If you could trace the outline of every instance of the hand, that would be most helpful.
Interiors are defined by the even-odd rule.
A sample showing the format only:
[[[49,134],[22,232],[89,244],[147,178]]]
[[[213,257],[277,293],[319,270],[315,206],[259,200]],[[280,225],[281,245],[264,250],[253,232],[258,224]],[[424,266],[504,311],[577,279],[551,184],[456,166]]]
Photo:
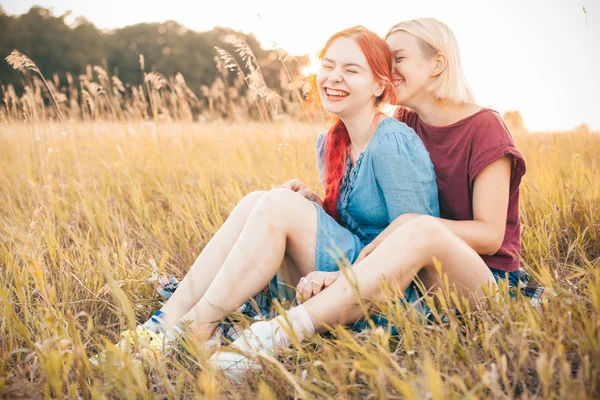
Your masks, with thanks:
[[[304,197],[311,201],[315,201],[317,195],[301,181],[298,179],[293,179],[286,182],[280,186],[280,188],[287,189],[291,190],[300,194]]]
[[[380,239],[378,237],[362,249],[354,263],[355,264],[360,261],[366,257],[379,245],[380,241],[376,239]]]
[[[297,287],[296,297],[298,305],[319,293],[325,288],[334,283],[341,275],[341,271],[331,272],[322,272],[316,271],[308,274],[306,277],[302,277]]]

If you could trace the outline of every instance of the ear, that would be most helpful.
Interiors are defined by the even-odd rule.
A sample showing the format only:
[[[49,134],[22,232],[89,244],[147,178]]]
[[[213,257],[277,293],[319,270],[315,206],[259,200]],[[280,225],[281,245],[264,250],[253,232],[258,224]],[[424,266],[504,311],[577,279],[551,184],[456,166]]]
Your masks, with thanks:
[[[375,97],[378,97],[382,95],[385,89],[386,85],[383,83],[378,83],[376,86],[374,94]]]
[[[433,58],[433,68],[431,72],[431,76],[437,77],[438,76],[445,70],[447,63],[447,59],[445,55],[441,52],[438,52]]]

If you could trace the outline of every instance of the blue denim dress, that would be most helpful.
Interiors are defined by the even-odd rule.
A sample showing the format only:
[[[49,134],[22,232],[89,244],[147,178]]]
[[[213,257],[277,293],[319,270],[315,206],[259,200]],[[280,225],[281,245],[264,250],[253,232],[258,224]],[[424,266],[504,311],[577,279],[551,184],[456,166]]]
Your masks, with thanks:
[[[339,263],[353,264],[362,249],[384,230],[391,222],[404,213],[414,213],[439,217],[438,194],[434,169],[428,153],[421,140],[413,129],[393,118],[386,118],[380,122],[366,149],[359,156],[353,169],[350,154],[346,159],[346,168],[341,182],[338,208],[342,225],[325,212],[319,204],[314,203],[318,213],[318,222],[316,256],[316,271],[336,271],[340,269]],[[317,138],[316,151],[318,168],[321,181],[324,185],[325,133]]]

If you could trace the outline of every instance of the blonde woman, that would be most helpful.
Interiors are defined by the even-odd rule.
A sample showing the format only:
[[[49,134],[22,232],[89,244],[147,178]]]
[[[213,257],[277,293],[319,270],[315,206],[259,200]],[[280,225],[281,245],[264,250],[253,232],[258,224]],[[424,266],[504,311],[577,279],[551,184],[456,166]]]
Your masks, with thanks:
[[[389,30],[386,39],[394,54],[394,83],[398,96],[397,118],[414,129],[423,141],[432,158],[436,172],[440,205],[440,218],[430,218],[434,237],[450,235],[458,245],[454,248],[446,248],[449,256],[442,259],[444,271],[456,286],[475,292],[482,282],[490,279],[490,271],[495,278],[507,277],[512,285],[516,285],[518,278],[520,247],[519,186],[526,169],[525,161],[497,111],[477,105],[462,68],[458,44],[450,28],[436,19],[424,18],[399,23]],[[387,239],[393,242],[405,229],[401,228],[416,215],[404,215],[399,218],[362,252],[361,259],[372,252]],[[437,279],[429,268],[422,268],[419,274],[428,286],[435,286]]]
[[[468,296],[481,296],[485,287],[495,286],[498,279],[508,279],[513,287],[518,281],[520,242],[519,199],[519,184],[525,172],[525,162],[499,115],[494,111],[477,105],[463,72],[458,45],[452,31],[440,21],[428,18],[403,22],[392,27],[385,38],[393,51],[393,76],[399,107],[396,116],[416,131],[430,153],[435,170],[439,193],[440,217],[406,213],[394,220],[379,236],[363,249],[351,269],[364,297],[377,297],[381,280],[393,282],[402,290],[408,288],[417,275],[427,289],[434,290],[440,285],[440,279],[433,262],[434,257],[441,262],[443,273],[456,291]],[[301,340],[306,333],[323,332],[327,325],[346,324],[356,321],[363,313],[356,301],[350,282],[343,276],[326,282],[317,281],[319,272],[312,272],[299,282],[297,290],[304,299],[302,314],[290,310],[293,331]],[[272,354],[277,346],[288,344],[289,340],[278,340],[276,335],[264,335],[248,330],[232,346],[248,355]],[[212,356],[213,363],[235,378],[244,370],[257,368],[258,363],[242,354],[221,352]],[[307,188],[297,184],[295,190],[303,194]]]

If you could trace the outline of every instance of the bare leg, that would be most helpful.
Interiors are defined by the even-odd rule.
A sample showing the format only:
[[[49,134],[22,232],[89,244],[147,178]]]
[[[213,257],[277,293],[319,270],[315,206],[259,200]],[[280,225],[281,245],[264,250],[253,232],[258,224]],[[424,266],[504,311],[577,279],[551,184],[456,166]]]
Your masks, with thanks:
[[[317,212],[313,204],[297,193],[288,190],[276,189],[267,193],[253,209],[235,245],[204,295],[196,305],[183,318],[193,320],[197,340],[202,341],[209,338],[220,319],[241,305],[246,299],[260,291],[273,277],[279,268],[286,253],[294,261],[301,276],[315,270],[316,235],[317,229]]]
[[[167,326],[177,322],[184,315],[200,300],[208,288],[236,242],[253,208],[267,192],[256,191],[247,195],[236,205],[223,225],[205,247],[181,282],[177,290],[161,309],[167,316],[165,321]]]
[[[422,216],[409,221],[387,237],[370,255],[352,267],[352,273],[359,284],[361,297],[377,298],[380,293],[380,283],[382,279],[395,283],[400,291],[405,290],[417,274],[428,289],[439,285],[439,278],[432,261],[434,256],[441,262],[443,273],[447,275],[449,283],[466,295],[482,296],[482,289],[485,284],[495,285],[495,281],[489,269],[478,254],[434,217]],[[336,282],[315,296],[303,303],[305,309],[311,316],[316,332],[324,331],[326,325],[346,324],[357,321],[363,314],[350,283],[345,277],[340,277]]]

